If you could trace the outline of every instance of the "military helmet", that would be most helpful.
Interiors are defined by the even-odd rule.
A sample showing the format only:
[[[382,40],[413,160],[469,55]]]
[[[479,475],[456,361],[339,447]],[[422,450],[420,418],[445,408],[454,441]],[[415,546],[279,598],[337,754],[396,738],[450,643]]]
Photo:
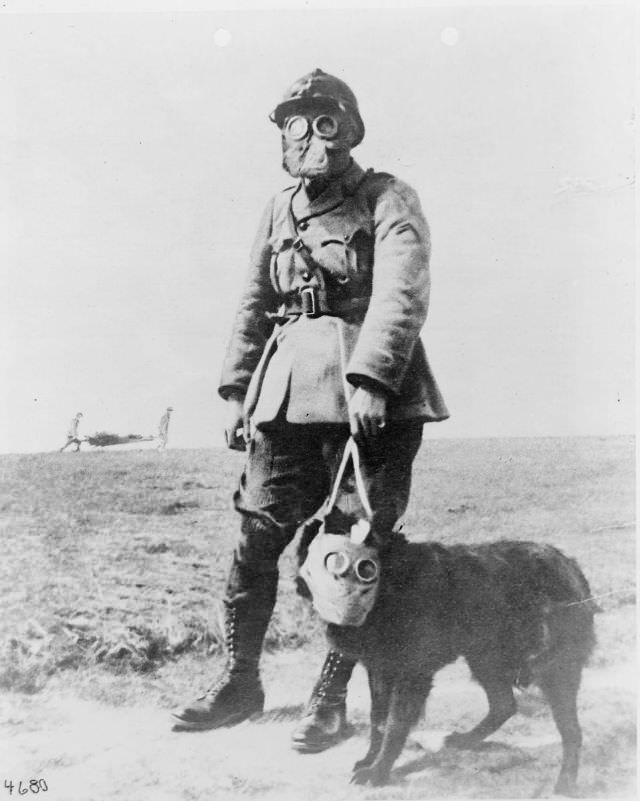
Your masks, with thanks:
[[[349,114],[356,126],[354,147],[362,141],[365,131],[364,124],[360,115],[356,98],[349,86],[343,81],[317,68],[296,81],[292,85],[287,91],[281,101],[270,115],[270,119],[282,128],[286,117],[300,105],[316,101],[327,101]]]

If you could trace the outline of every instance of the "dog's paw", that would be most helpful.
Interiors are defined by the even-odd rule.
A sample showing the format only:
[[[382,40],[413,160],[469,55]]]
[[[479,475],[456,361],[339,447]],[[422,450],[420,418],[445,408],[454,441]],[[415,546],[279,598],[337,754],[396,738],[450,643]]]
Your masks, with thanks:
[[[560,777],[557,782],[554,788],[553,795],[556,797],[565,797],[574,798],[579,797],[578,790],[574,780],[573,781],[564,777]]]
[[[444,746],[447,748],[460,749],[470,749],[475,747],[479,744],[476,738],[465,732],[454,732],[448,735],[444,740]]]
[[[356,762],[353,767],[353,771],[355,772],[363,768],[369,767],[374,761],[374,757],[367,754],[366,756]]]
[[[382,786],[388,783],[389,777],[389,771],[373,764],[369,766],[359,768],[355,770],[351,777],[350,784],[363,785],[368,784],[372,786]]]

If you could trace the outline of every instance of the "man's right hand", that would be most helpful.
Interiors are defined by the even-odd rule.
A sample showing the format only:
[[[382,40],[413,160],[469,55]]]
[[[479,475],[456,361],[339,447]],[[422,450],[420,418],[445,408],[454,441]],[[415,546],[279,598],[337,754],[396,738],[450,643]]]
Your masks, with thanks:
[[[229,397],[226,402],[225,440],[228,448],[233,450],[244,451],[249,440],[249,427],[248,420],[245,420],[243,410],[244,405],[243,400],[237,397]]]

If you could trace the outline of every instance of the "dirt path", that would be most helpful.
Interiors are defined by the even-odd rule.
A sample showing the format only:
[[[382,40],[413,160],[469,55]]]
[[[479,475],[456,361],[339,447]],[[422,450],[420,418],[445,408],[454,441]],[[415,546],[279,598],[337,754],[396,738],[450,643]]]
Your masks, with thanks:
[[[441,672],[430,700],[428,722],[419,725],[398,763],[392,785],[382,790],[355,788],[347,784],[351,765],[365,752],[368,693],[364,673],[357,668],[349,692],[350,716],[355,725],[355,736],[323,754],[301,756],[289,749],[289,736],[308,688],[300,684],[303,654],[274,655],[266,659],[267,712],[262,719],[231,729],[192,734],[170,732],[166,710],[145,706],[111,707],[69,695],[10,696],[3,699],[2,779],[25,780],[44,777],[49,788],[44,801],[200,801],[254,797],[272,801],[402,798],[491,797],[530,797],[550,794],[561,750],[556,729],[536,692],[519,696],[521,714],[510,720],[482,751],[462,754],[440,749],[446,729],[434,728],[454,721],[469,722],[483,713],[483,693],[468,680],[466,669],[461,663]],[[633,796],[633,755],[619,735],[634,728],[635,673],[631,665],[616,669],[587,669],[581,699],[585,746],[581,783],[587,796],[611,797]]]

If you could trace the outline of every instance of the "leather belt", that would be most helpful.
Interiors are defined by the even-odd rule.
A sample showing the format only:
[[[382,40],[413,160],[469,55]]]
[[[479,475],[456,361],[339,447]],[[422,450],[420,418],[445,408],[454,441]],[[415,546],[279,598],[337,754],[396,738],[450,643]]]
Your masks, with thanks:
[[[284,301],[275,313],[267,313],[267,317],[276,321],[297,316],[304,316],[314,318],[325,315],[332,316],[345,317],[355,313],[363,314],[368,308],[370,296],[361,296],[338,299],[330,298],[326,290],[311,286],[307,286],[286,296]]]

